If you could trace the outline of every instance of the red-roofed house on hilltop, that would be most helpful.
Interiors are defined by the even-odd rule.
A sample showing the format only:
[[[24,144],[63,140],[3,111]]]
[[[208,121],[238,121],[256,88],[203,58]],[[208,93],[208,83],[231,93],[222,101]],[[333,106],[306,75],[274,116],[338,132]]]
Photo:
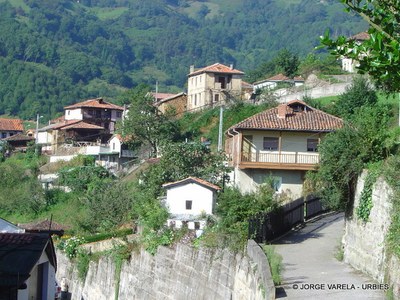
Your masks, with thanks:
[[[219,105],[227,101],[232,98],[240,99],[242,94],[242,78],[244,74],[242,71],[233,68],[233,65],[228,66],[218,63],[199,69],[195,70],[194,66],[190,66],[190,72],[188,75],[188,79],[187,108],[189,111]]]
[[[252,116],[230,127],[226,133],[226,151],[230,158],[230,162],[234,169],[232,181],[243,192],[255,191],[259,184],[263,184],[268,177],[273,177],[275,184],[276,192],[285,192],[293,199],[301,197],[305,172],[316,168],[319,162],[318,146],[321,140],[327,133],[337,130],[343,126],[343,120],[312,107],[300,100],[293,100]]]
[[[23,125],[23,121],[19,119],[14,119],[0,118],[0,139],[3,139],[14,135],[19,133],[23,133],[24,129]]]

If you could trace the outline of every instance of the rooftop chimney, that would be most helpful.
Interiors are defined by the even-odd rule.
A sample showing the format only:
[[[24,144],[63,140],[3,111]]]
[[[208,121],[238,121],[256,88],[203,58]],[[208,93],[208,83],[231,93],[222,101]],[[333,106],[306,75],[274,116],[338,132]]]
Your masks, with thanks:
[[[230,64],[230,69],[233,70],[233,64]]]
[[[278,118],[283,119],[286,117],[287,107],[287,105],[285,104],[280,104],[278,107]]]
[[[103,98],[102,97],[98,97],[96,100],[100,103],[103,103]]]
[[[192,65],[190,67],[190,72],[188,73],[193,73],[195,69],[195,67],[196,66]]]

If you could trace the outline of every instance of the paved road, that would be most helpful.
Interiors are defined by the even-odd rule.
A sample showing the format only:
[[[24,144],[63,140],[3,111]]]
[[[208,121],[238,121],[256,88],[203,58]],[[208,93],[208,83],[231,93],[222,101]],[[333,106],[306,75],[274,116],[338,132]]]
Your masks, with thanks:
[[[346,300],[385,299],[383,290],[372,290],[368,284],[377,284],[368,277],[356,271],[346,264],[337,260],[334,256],[343,234],[344,226],[344,217],[341,212],[340,214],[331,214],[308,223],[304,228],[289,234],[274,243],[276,246],[276,251],[282,255],[284,269],[282,275],[282,286],[277,291],[277,299],[330,299]],[[334,289],[333,284],[342,284]]]

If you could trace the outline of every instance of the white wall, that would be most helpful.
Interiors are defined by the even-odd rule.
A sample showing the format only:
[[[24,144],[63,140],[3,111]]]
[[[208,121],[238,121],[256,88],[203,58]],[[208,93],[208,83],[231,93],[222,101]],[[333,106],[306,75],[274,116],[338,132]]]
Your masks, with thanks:
[[[18,294],[17,299],[20,300],[30,300],[36,298],[37,282],[37,266],[40,264],[44,264],[47,266],[43,268],[43,280],[45,285],[44,291],[46,290],[46,299],[54,299],[55,291],[55,281],[56,283],[55,275],[55,271],[54,267],[50,264],[47,256],[45,252],[43,252],[39,260],[35,266],[31,271],[31,277],[26,281],[27,289],[23,290],[18,290]]]
[[[46,131],[43,132],[39,131],[38,134],[38,144],[52,144],[53,142],[53,136]]]
[[[116,152],[120,153],[121,151],[121,142],[115,135],[114,137],[110,139],[109,144],[109,150],[112,152]]]
[[[83,115],[82,110],[81,108],[77,108],[75,109],[67,109],[65,112],[65,120],[81,120],[83,119]]]
[[[199,215],[205,212],[207,214],[212,214],[213,212],[214,193],[209,189],[197,184],[193,183],[189,183],[187,184],[168,188],[167,192],[167,196],[166,203],[171,214],[182,214]],[[186,200],[192,200],[192,210],[186,210]]]

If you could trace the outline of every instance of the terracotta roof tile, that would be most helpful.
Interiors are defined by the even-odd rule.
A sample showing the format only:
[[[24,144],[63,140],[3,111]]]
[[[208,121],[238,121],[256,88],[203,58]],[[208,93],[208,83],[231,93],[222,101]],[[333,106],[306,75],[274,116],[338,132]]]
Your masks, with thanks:
[[[161,101],[167,98],[169,98],[174,96],[177,94],[169,93],[159,93],[151,92],[151,94],[156,101]]]
[[[28,141],[35,140],[35,138],[31,136],[28,136],[24,134],[20,133],[14,135],[3,139],[3,140],[8,141]]]
[[[169,188],[174,186],[181,185],[188,183],[192,183],[194,182],[211,189],[216,190],[220,190],[221,188],[205,180],[195,177],[189,177],[182,180],[174,182],[163,184],[164,189],[165,188]]]
[[[124,108],[120,106],[104,101],[102,98],[97,98],[95,99],[91,99],[81,102],[68,106],[64,107],[64,109],[70,109],[86,107],[89,108],[96,108],[109,109],[124,110]]]
[[[304,102],[300,100],[294,100],[287,103],[281,104],[277,107],[263,111],[246,119],[231,127],[228,131],[232,129],[239,130],[248,129],[265,130],[302,131],[325,132],[333,131],[343,127],[343,120],[339,118],[316,109],[308,105]],[[295,108],[300,106],[304,110],[296,112]]]
[[[23,125],[23,121],[19,119],[12,119],[0,118],[0,131],[22,131],[24,130]]]
[[[203,73],[224,73],[233,74],[244,75],[244,72],[241,71],[227,66],[219,63],[215,63],[215,64],[202,68],[193,72],[188,75],[191,76]]]
[[[80,122],[73,123],[73,124],[62,127],[61,130],[74,129],[86,129],[101,130],[106,128],[100,126],[88,123],[83,121],[78,121]]]
[[[53,221],[47,220],[48,219],[45,220],[28,223],[20,224],[17,225],[21,228],[28,230],[48,231],[49,229],[54,230],[59,230],[59,231],[63,230],[67,228],[67,226],[64,226]]]

